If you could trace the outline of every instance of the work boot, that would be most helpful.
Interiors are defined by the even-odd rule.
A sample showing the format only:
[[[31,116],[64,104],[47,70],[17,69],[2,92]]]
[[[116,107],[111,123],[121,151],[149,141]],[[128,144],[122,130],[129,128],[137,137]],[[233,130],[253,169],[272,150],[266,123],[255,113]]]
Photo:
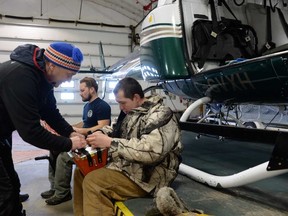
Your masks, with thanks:
[[[55,190],[51,189],[47,191],[41,193],[41,197],[45,199],[47,199],[53,196],[55,192]]]
[[[25,201],[29,198],[29,194],[20,194],[19,196],[20,202],[24,202]]]
[[[71,193],[67,194],[65,197],[61,198],[57,197],[58,196],[53,196],[50,198],[44,201],[48,204],[46,205],[57,205],[70,200],[72,199],[72,197]]]

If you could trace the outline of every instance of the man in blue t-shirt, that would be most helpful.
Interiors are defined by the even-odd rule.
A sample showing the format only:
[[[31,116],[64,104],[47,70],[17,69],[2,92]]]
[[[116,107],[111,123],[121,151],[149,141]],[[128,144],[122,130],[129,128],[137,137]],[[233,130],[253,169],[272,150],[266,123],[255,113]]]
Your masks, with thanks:
[[[74,125],[73,127],[75,131],[82,134],[86,136],[91,132],[110,124],[111,116],[111,108],[109,104],[100,98],[98,96],[98,85],[95,79],[88,77],[84,77],[80,82],[80,94],[83,102],[88,102],[84,105],[83,112],[83,116],[82,121]],[[70,157],[66,152],[61,152],[58,156],[56,162],[55,170],[49,165],[49,180],[51,185],[51,189],[42,193],[41,192],[41,196],[46,199],[46,203],[49,205],[57,205],[61,203],[72,199],[70,181],[71,183],[73,161]]]
[[[82,101],[85,102],[89,102],[87,103],[86,103],[83,109],[83,121],[78,123],[79,124],[74,125],[74,130],[84,135],[87,135],[89,131],[94,131],[106,125],[110,125],[111,113],[111,108],[107,102],[98,97],[98,86],[96,82],[93,78],[88,77],[84,77],[80,82],[80,96],[82,97]]]

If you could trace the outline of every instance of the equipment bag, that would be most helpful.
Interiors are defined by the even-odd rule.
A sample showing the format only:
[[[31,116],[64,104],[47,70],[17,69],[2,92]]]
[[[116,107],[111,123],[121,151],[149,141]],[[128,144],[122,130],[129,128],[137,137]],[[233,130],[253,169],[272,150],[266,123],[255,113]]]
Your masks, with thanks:
[[[250,26],[241,24],[241,22],[236,20],[229,20],[228,19],[218,22],[218,34],[213,30],[213,26],[212,21],[206,20],[196,20],[193,25],[192,30],[192,60],[198,62],[198,67],[201,68],[203,67],[206,60],[214,60],[219,61],[220,65],[223,65],[227,60],[231,60],[239,58],[252,58],[257,56],[257,46],[258,42],[256,33],[254,29]]]
[[[217,19],[217,12],[214,0],[209,1],[211,8],[211,14],[212,20],[197,20],[193,23],[192,30],[192,61],[198,62],[198,67],[201,68],[203,67],[206,60],[212,60],[219,61],[221,66],[223,63],[224,65],[227,60],[231,60],[239,58],[252,58],[257,56],[258,48],[258,42],[257,35],[255,31],[251,26],[242,24],[236,17],[228,5],[224,0],[218,1],[224,4],[224,5],[234,17],[235,20],[223,18],[219,22]]]

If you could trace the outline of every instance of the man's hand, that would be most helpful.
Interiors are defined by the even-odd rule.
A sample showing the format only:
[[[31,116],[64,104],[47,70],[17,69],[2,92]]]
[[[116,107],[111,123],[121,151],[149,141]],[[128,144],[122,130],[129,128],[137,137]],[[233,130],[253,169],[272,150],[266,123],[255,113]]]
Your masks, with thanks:
[[[73,128],[75,131],[75,132],[85,135],[85,130],[82,128],[73,127]]]
[[[77,136],[85,138],[85,136],[80,133],[76,131],[77,132],[72,132],[69,137],[71,138]]]
[[[77,150],[75,149],[85,148],[87,144],[87,143],[84,136],[73,136],[70,138],[72,142],[72,149],[70,150]]]
[[[109,148],[111,145],[112,138],[106,135],[99,131],[97,131],[87,137],[86,140],[89,145],[91,145],[92,148]]]

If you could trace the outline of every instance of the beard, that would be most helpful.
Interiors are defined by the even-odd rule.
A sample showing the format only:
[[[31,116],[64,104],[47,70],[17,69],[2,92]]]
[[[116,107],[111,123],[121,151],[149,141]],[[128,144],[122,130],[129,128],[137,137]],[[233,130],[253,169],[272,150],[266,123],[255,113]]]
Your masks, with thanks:
[[[91,100],[92,96],[90,93],[86,98],[82,98],[83,103],[84,102],[87,102]]]

